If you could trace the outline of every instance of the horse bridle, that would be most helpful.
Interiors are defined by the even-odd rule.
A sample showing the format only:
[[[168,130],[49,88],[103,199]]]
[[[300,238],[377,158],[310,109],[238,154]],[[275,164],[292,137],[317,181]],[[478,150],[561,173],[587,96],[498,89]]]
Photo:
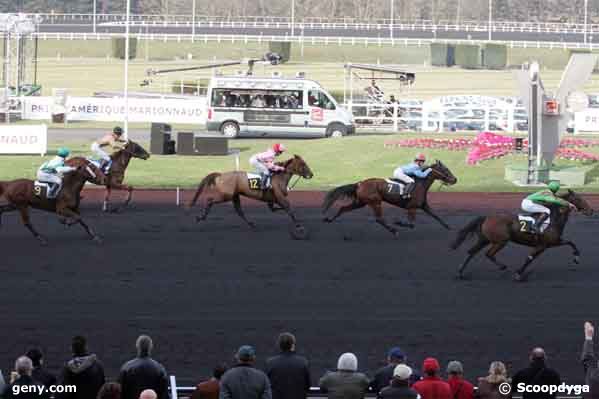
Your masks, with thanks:
[[[449,175],[442,172],[438,170],[431,167],[432,171],[440,176],[441,184],[444,185],[448,185],[448,183],[444,181],[449,179]]]

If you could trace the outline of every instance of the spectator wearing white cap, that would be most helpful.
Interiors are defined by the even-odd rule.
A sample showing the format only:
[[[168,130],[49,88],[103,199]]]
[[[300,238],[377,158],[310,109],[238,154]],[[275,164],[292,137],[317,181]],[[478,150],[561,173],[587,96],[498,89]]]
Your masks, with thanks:
[[[408,366],[404,364],[399,364],[394,368],[393,375],[390,386],[382,389],[377,396],[380,399],[420,399],[419,393],[409,387],[411,377],[413,373],[412,369]]]
[[[391,382],[396,365],[407,363],[407,355],[397,346],[392,348],[388,351],[386,360],[387,364],[386,366],[382,367],[376,371],[373,379],[371,380],[370,385],[371,389],[376,393],[388,386]],[[412,369],[412,373],[410,379],[410,386],[421,378],[419,374]]]
[[[369,386],[369,379],[365,374],[358,372],[358,361],[356,356],[352,353],[344,353],[339,357],[338,362],[337,371],[326,373],[320,380],[319,385],[322,391],[328,394],[328,399],[360,399],[364,398]]]

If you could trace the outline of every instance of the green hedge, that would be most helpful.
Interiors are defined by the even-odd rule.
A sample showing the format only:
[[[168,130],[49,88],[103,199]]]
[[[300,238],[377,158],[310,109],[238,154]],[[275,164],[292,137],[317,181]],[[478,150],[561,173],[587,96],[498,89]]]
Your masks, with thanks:
[[[430,43],[430,61],[432,66],[450,67],[455,65],[455,46],[451,44],[441,43]]]
[[[476,69],[482,66],[481,54],[481,50],[479,45],[474,45],[460,44],[456,45],[455,52],[455,63],[463,68],[470,69]]]
[[[126,45],[125,38],[112,38],[112,44],[111,42],[112,50],[112,57],[119,59],[125,59],[125,51]],[[137,38],[129,37],[129,59],[136,59],[137,42]]]
[[[484,51],[484,58],[483,62],[485,67],[489,69],[504,69],[507,65],[508,59],[508,55],[507,46],[502,44],[486,44]]]
[[[287,62],[290,60],[291,56],[291,42],[269,42],[269,50],[270,52],[279,54],[282,58],[282,62]]]

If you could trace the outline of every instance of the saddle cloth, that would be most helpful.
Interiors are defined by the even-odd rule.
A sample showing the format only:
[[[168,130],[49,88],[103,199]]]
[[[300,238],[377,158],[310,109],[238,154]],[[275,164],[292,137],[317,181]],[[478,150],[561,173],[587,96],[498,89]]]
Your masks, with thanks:
[[[55,195],[49,195],[50,192],[53,185],[53,183],[41,182],[37,180],[34,183],[34,189],[33,189],[35,196],[39,197],[40,198],[55,199],[58,195],[60,193],[55,193]]]
[[[384,180],[387,182],[387,193],[389,194],[393,194],[404,195],[406,186],[403,184],[388,178]]]
[[[520,224],[520,232],[531,232],[533,226],[536,222],[535,218],[532,214],[528,213],[522,213],[518,215],[518,219]],[[539,230],[542,234],[550,224],[550,219],[546,219],[542,225]]]

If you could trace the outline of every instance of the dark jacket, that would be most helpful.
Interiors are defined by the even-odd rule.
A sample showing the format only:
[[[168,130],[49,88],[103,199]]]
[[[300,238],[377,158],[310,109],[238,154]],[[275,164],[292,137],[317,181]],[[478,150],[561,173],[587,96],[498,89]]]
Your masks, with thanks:
[[[45,387],[49,387],[57,384],[57,380],[56,376],[49,372],[45,369],[40,366],[33,369],[32,374],[33,379],[42,383]]]
[[[508,380],[500,381],[496,381],[491,382],[486,378],[479,378],[478,383],[478,388],[475,394],[475,399],[511,399],[512,395],[511,392],[506,395],[499,393],[499,385],[505,382],[509,382]]]
[[[447,382],[450,386],[452,394],[452,399],[473,399],[474,393],[474,385],[460,377],[454,376],[450,376],[447,380]]]
[[[347,371],[337,371],[335,372],[327,372],[320,380],[319,385],[322,391],[328,393],[328,399],[363,399],[368,389],[369,383],[368,377],[363,373]]]
[[[398,364],[389,364],[381,368],[376,371],[374,376],[370,383],[370,386],[375,393],[377,393],[382,389],[390,385],[393,378],[393,373],[395,368]],[[411,385],[421,379],[421,375],[416,372],[415,368],[412,368],[413,372],[409,380],[410,384]]]
[[[149,357],[137,357],[125,363],[121,368],[118,381],[121,385],[121,399],[138,399],[141,392],[147,389],[151,389],[156,392],[158,399],[168,399],[168,378],[165,369],[160,363]]]
[[[97,358],[95,354],[91,354],[72,358],[63,369],[61,385],[76,385],[76,393],[68,393],[56,394],[59,399],[86,399],[95,398],[102,385],[105,383],[105,376],[103,367]]]
[[[599,371],[597,358],[594,352],[593,341],[591,340],[585,340],[583,347],[581,359],[584,367],[585,375],[585,384],[589,385],[590,392],[584,394],[585,399],[599,399]]]
[[[306,399],[311,384],[309,366],[308,361],[303,357],[298,355],[294,352],[282,352],[280,355],[269,358],[266,363],[266,373],[270,381],[273,399]]]
[[[266,374],[248,364],[240,364],[225,372],[220,381],[220,388],[219,399],[272,399],[270,383]]]
[[[548,368],[545,364],[544,360],[534,360],[529,367],[521,370],[514,375],[512,381],[513,392],[516,393],[518,388],[518,384],[523,383],[530,385],[560,385],[561,382],[559,374],[555,370]],[[542,393],[543,392],[535,393],[524,392],[522,395],[523,399],[545,399],[554,398],[556,394]]]
[[[40,396],[38,391],[34,392],[28,392],[26,393],[20,392],[17,394],[13,394],[13,386],[30,386],[34,385],[38,386],[43,385],[41,382],[34,380],[31,376],[25,375],[21,376],[11,384],[6,386],[2,394],[2,398],[7,399],[43,399],[50,398],[49,392],[44,392],[44,394]]]
[[[413,385],[412,388],[416,391],[421,395],[422,399],[453,399],[451,389],[448,383],[437,377],[428,376]]]
[[[409,387],[409,382],[401,382],[396,380],[392,380],[391,384],[381,390],[376,398],[383,399],[416,399],[419,397],[419,393]]]

